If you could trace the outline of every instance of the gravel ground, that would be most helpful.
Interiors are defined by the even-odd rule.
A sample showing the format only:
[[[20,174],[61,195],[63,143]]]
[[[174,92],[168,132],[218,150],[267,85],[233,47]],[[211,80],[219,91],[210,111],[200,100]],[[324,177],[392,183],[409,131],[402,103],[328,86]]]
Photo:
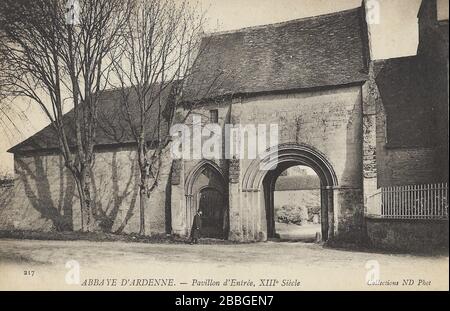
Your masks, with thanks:
[[[433,256],[423,256],[399,254],[385,254],[325,248],[318,244],[308,243],[270,242],[247,244],[211,245],[163,244],[132,243],[128,242],[49,241],[0,239],[0,289],[104,289],[105,286],[81,286],[84,280],[112,278],[175,278],[175,284],[171,289],[213,290],[218,289],[266,289],[295,290],[310,289],[314,290],[329,289],[422,290],[437,289],[448,290],[449,255]],[[232,278],[251,281],[256,284],[227,288],[218,288],[208,285],[196,286],[194,280],[216,280],[221,282]],[[69,263],[74,260],[78,263],[81,271],[80,285],[69,285],[65,280],[65,276],[72,266]],[[157,290],[168,289],[163,286],[141,286],[136,287],[106,287],[108,289],[134,289]],[[261,278],[275,278],[279,283],[269,288],[257,286]],[[368,275],[374,271],[383,284],[370,286],[366,284]],[[281,286],[283,280],[297,281],[297,285]],[[414,279],[414,285],[401,286],[404,279]],[[31,277],[26,271],[35,271]]]

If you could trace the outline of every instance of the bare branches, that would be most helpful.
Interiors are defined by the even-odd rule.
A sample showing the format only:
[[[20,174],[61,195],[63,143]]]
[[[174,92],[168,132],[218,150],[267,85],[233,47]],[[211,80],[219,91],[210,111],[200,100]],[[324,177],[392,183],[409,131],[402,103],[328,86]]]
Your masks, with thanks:
[[[6,65],[1,71],[0,80],[7,96],[27,96],[46,113],[55,131],[58,144],[66,166],[72,172],[78,187],[82,212],[82,230],[93,230],[93,221],[90,179],[94,156],[93,152],[97,122],[97,109],[101,93],[108,84],[112,64],[104,60],[117,58],[116,48],[121,46],[122,31],[127,21],[131,0],[82,0],[76,1],[80,6],[76,23],[66,23],[66,0],[3,0],[3,8],[0,14],[0,57]],[[67,93],[72,100],[73,114],[63,116],[63,96]],[[75,134],[68,131],[69,125],[75,127]],[[71,146],[69,142],[69,134],[71,139]]]
[[[123,30],[120,58],[111,60],[114,70],[115,82],[112,86],[120,91],[122,104],[125,116],[137,145],[138,162],[140,170],[140,213],[141,220],[140,233],[145,234],[144,214],[145,200],[158,184],[161,166],[161,155],[168,139],[167,130],[171,124],[175,109],[183,89],[183,80],[188,76],[200,45],[202,28],[204,21],[204,14],[198,14],[198,7],[190,5],[187,1],[161,0],[132,0],[130,14]]]
[[[199,46],[201,29],[204,22],[204,16],[196,14],[196,8],[190,7],[186,1],[181,2],[170,0],[134,0],[131,15],[124,31],[124,36],[122,48],[123,52],[121,60],[114,62],[115,72],[121,85],[130,87],[137,95],[142,114],[144,119],[152,106],[157,104],[156,100],[164,89],[173,82],[182,80],[189,71],[192,60]]]
[[[136,141],[141,179],[140,186],[142,199],[157,186],[161,165],[160,157],[169,140],[168,131],[174,115],[175,108],[182,97],[185,79],[191,75],[196,58],[200,52],[201,36],[205,15],[187,1],[165,0],[80,0],[76,23],[66,22],[66,0],[4,0],[6,9],[0,13],[0,56],[6,65],[0,76],[2,88],[10,96],[24,96],[29,98],[47,115],[55,131],[58,144],[66,166],[75,178],[81,203],[83,229],[91,231],[94,217],[90,193],[96,131],[98,124],[98,107],[107,86],[112,86],[120,91],[120,97],[126,120]],[[63,115],[63,99],[69,97],[74,111],[69,115]],[[144,206],[141,200],[141,216],[143,220]],[[142,222],[141,233],[146,233]]]
[[[65,48],[62,53],[70,79],[71,91],[73,95],[75,134],[78,166],[77,173],[79,180],[78,188],[85,207],[85,217],[87,221],[87,231],[92,229],[93,210],[91,196],[91,172],[94,160],[95,133],[97,126],[99,100],[103,91],[109,83],[111,64],[104,61],[109,57],[113,59],[117,58],[116,49],[120,44],[122,36],[122,30],[129,16],[130,0],[86,0],[80,2],[79,23],[66,25]]]
[[[0,41],[0,54],[5,64],[1,74],[4,89],[7,95],[18,96],[26,96],[38,102],[52,122],[56,122],[62,116],[57,114],[57,107],[60,96],[59,79],[61,68],[58,62],[58,50],[61,44],[60,32],[56,29],[61,26],[60,16],[63,12],[58,12],[50,6],[50,2],[41,0],[30,2],[21,0],[17,1],[5,0],[5,8],[0,17],[0,33],[2,37]],[[51,104],[51,108],[47,109],[45,103]]]

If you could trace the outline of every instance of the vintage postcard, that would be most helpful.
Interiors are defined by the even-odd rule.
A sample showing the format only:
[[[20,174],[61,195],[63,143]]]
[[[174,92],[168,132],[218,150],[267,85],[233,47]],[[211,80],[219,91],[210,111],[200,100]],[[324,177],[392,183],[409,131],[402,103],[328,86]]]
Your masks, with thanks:
[[[325,291],[412,291],[449,290],[448,150],[449,144],[448,58],[448,0],[227,0],[2,0],[0,10],[0,290],[32,290],[199,291]],[[269,296],[233,297],[208,303],[231,305],[268,305]],[[176,304],[206,306],[204,301],[182,296]]]

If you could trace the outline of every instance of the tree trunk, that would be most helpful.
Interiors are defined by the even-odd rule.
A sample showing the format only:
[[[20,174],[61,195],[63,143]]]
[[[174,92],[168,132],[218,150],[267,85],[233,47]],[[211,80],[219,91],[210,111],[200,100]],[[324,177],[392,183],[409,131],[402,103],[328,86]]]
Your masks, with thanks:
[[[145,229],[145,210],[147,195],[146,186],[147,182],[147,178],[145,168],[141,168],[140,171],[140,181],[141,179],[140,186],[140,190],[139,195],[140,195],[139,199],[140,209],[140,226],[139,233],[140,235],[144,235],[146,234]]]
[[[86,171],[83,177],[82,183],[84,184],[83,191],[83,197],[85,208],[86,222],[86,228],[87,232],[91,232],[95,231],[95,221],[93,211],[93,203],[91,195],[91,177],[90,173],[88,169],[86,169]]]
[[[90,179],[91,177],[89,173],[83,172],[77,176],[74,176],[76,183],[80,201],[81,217],[81,232],[93,232],[95,229],[95,222],[93,213],[93,209],[91,196],[91,192],[90,185],[91,187]]]
[[[75,174],[72,174],[75,180],[76,185],[77,187],[77,191],[79,195],[80,204],[81,220],[81,231],[85,232],[85,224],[84,209],[85,211],[84,204],[83,195],[82,186],[80,181]]]

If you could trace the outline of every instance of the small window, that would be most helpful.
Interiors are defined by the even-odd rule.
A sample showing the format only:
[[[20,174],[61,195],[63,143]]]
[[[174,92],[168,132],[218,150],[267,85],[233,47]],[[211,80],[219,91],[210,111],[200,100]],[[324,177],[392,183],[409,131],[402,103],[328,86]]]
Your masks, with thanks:
[[[212,110],[210,110],[210,123],[218,123],[218,110],[216,109]]]

